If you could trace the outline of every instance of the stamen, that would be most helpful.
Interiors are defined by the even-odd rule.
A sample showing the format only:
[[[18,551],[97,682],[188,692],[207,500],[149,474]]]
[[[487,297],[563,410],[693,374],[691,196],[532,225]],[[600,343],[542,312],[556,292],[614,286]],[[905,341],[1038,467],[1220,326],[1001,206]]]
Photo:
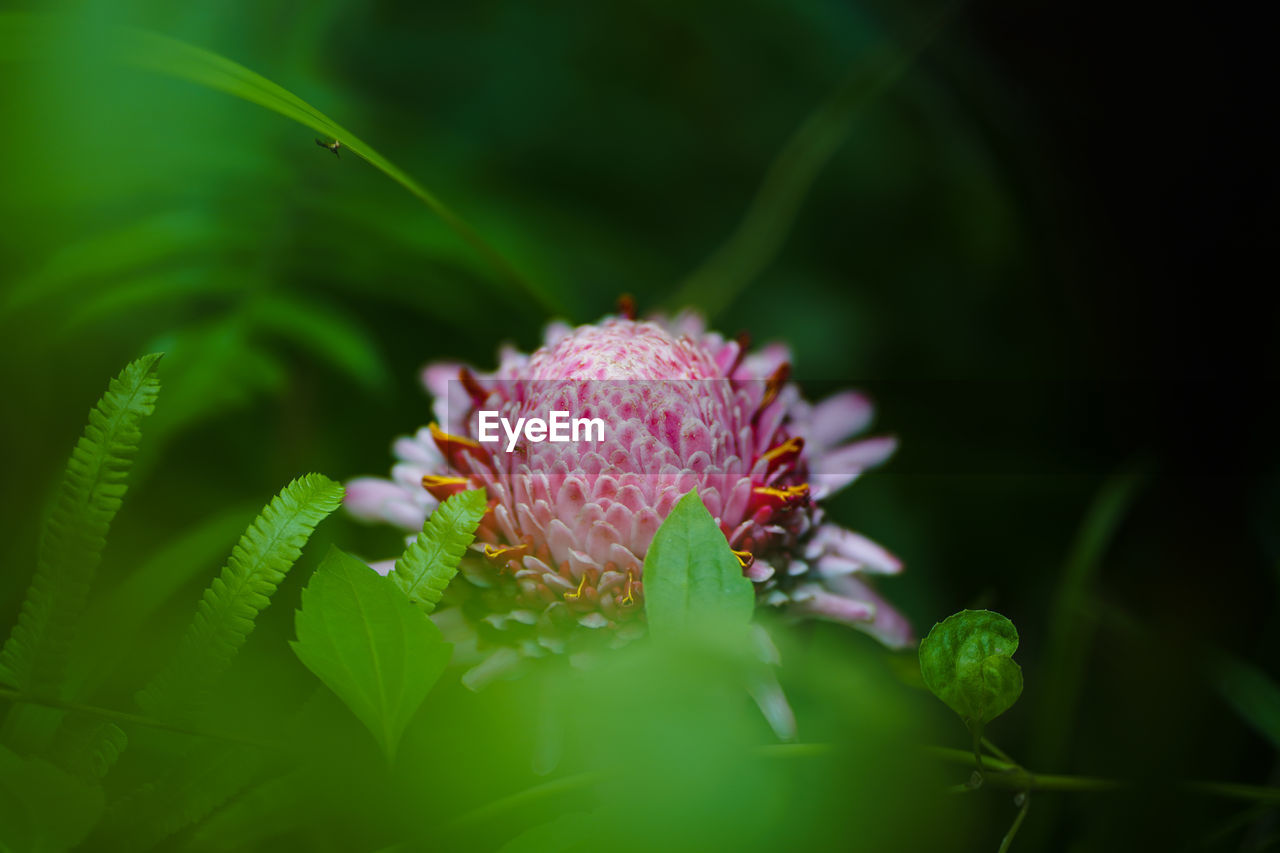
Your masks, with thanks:
[[[753,494],[780,499],[785,502],[801,499],[807,495],[809,491],[808,483],[791,486],[787,486],[780,489],[771,487],[759,486],[753,488]]]
[[[761,458],[770,463],[783,456],[792,454],[797,455],[803,450],[804,444],[803,438],[799,436],[794,436],[766,452]]]
[[[462,366],[459,371],[459,379],[461,383],[474,402],[478,404],[488,398],[489,392],[479,382],[469,368]]]
[[[450,496],[466,488],[469,483],[469,478],[458,476],[433,475],[429,474],[422,477],[422,485],[431,495],[439,500],[445,500]]]
[[[760,411],[768,407],[777,397],[781,389],[789,377],[791,368],[789,363],[783,362],[773,372],[766,381],[766,389],[759,407]]]
[[[634,297],[628,293],[621,294],[617,301],[617,313],[628,320],[634,320],[636,316],[636,303]]]
[[[460,447],[478,450],[482,448],[478,442],[465,437],[449,434],[440,429],[437,423],[433,422],[428,425],[430,432],[438,447],[447,454],[447,445],[456,445]]]
[[[585,571],[575,592],[568,592],[564,593],[564,599],[571,601],[579,600],[582,596],[587,578]]]
[[[632,606],[636,603],[633,592],[634,580],[633,572],[628,569],[626,585],[623,596],[619,601],[619,606],[626,607]]]
[[[523,556],[530,548],[528,543],[511,546],[496,546],[485,543],[483,551],[485,557],[497,561],[506,561],[519,556]]]
[[[741,568],[745,569],[750,568],[754,561],[754,556],[750,551],[742,550],[732,550],[732,552],[739,561]]]

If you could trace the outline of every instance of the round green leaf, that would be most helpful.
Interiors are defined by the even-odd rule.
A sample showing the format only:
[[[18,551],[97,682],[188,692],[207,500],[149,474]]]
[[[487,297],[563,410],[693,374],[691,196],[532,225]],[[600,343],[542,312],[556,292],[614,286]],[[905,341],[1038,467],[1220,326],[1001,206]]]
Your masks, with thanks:
[[[920,645],[919,658],[923,679],[930,690],[957,713],[970,728],[979,728],[997,717],[1013,705],[1021,693],[1023,685],[1021,669],[1011,658],[1018,646],[1018,634],[1012,622],[1000,614],[985,610],[963,610],[935,625]]]

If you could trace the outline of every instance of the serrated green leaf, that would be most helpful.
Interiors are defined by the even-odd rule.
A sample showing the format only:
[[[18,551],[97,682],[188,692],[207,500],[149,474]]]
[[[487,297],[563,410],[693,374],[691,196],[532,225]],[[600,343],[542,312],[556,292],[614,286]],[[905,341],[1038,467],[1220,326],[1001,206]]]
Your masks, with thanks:
[[[112,522],[127,489],[126,480],[141,438],[139,422],[153,411],[160,386],[154,371],[161,356],[155,353],[132,362],[111,381],[106,392],[90,412],[89,423],[71,455],[50,514],[43,525],[37,569],[21,611],[18,622],[0,654],[0,680],[20,689],[40,693],[58,692],[63,684],[69,650]]]
[[[255,625],[254,620],[297,559],[315,527],[342,502],[343,487],[320,474],[309,474],[290,483],[267,505],[243,535],[221,573],[203,595],[193,621],[170,662],[138,696],[139,706],[155,717],[169,719],[186,716],[199,705],[217,677],[225,670]]]
[[[1020,667],[1011,658],[1018,646],[1018,634],[1012,622],[1000,614],[985,610],[963,610],[934,625],[920,645],[919,656],[921,671],[926,686],[940,699],[955,711],[972,730],[977,730],[1009,709],[1021,694],[1023,683]]]
[[[643,572],[644,599],[649,628],[655,637],[663,637],[712,624],[745,624],[750,621],[754,607],[753,585],[743,574],[741,564],[731,550],[724,535],[694,490],[676,504],[658,530],[645,557]]]
[[[395,587],[359,560],[333,548],[323,561],[302,593],[302,605],[295,618],[297,640],[290,644],[301,661],[350,708],[371,732],[389,759],[393,759],[404,729],[444,669],[452,650],[434,623]]]
[[[440,600],[446,587],[455,575],[462,558],[474,539],[475,532],[486,510],[486,492],[480,489],[461,492],[451,496],[430,515],[414,543],[398,558],[391,576],[393,582],[426,613],[431,613]]]

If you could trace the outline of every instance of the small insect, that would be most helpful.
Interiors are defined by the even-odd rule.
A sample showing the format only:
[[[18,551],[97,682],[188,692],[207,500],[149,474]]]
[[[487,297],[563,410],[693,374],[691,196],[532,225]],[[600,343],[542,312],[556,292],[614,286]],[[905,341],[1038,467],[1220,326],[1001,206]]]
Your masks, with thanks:
[[[326,142],[320,138],[316,138],[315,141],[318,146],[328,149],[333,153],[340,158],[339,150],[341,146],[341,142],[335,139],[333,142]]]

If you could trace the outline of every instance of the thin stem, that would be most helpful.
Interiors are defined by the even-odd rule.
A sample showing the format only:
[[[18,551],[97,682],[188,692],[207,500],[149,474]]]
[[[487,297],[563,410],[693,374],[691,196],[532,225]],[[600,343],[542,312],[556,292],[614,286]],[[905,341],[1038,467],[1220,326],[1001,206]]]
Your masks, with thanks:
[[[1192,780],[1181,784],[1182,788],[1190,792],[1211,796],[1276,804],[1280,804],[1280,787],[1259,786],[1242,784]]]
[[[1096,777],[1032,773],[1014,763],[984,756],[982,766],[990,772],[984,777],[988,783],[1016,790],[1048,790],[1072,792],[1100,792],[1117,790],[1132,785],[1129,781]],[[1190,793],[1257,802],[1280,803],[1280,787],[1262,786],[1211,781],[1190,780],[1180,783],[1178,787]],[[975,758],[969,751],[945,747],[930,746],[925,748],[928,753],[940,759],[970,767],[975,767]]]
[[[1104,792],[1125,788],[1129,783],[1125,781],[1096,777],[1044,774],[1033,774],[1020,768],[1005,775],[987,775],[987,781],[998,786],[1020,791]]]
[[[1013,840],[1021,826],[1029,809],[1030,801],[1030,797],[1024,792],[1022,795],[1022,801],[1019,811],[1006,835],[1004,837],[998,850],[998,853],[1007,853],[1011,845]]]
[[[114,722],[140,726],[192,736],[232,742],[270,749],[279,748],[279,744],[238,735],[197,730],[140,715],[49,697],[39,697],[0,687],[0,698],[18,703],[37,705],[54,709],[94,716]]]
[[[948,761],[965,765],[969,767],[975,767],[975,759],[971,752],[947,747],[929,746],[924,749],[936,757]],[[983,762],[983,767],[990,770],[1009,771],[1016,769],[1018,765],[994,758],[988,757]]]

